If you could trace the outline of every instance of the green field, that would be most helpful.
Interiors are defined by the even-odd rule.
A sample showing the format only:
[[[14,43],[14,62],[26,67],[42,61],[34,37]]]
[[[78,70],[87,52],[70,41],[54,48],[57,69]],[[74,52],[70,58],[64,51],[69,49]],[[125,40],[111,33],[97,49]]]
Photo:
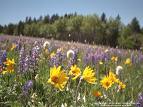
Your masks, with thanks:
[[[141,100],[141,93],[143,93],[143,51],[139,50],[126,50],[114,48],[92,45],[88,45],[79,43],[71,42],[63,42],[54,40],[50,40],[34,38],[2,36],[0,36],[0,107],[65,107],[77,107],[75,106],[84,107],[108,107],[127,106],[134,107],[138,103],[143,103],[143,100]]]

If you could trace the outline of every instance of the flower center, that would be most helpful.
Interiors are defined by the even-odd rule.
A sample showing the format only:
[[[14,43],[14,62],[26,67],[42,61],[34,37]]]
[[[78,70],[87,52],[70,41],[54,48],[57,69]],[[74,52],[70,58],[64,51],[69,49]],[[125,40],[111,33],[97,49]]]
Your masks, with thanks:
[[[107,82],[104,84],[108,87],[110,84],[111,83]]]
[[[74,70],[71,72],[74,74],[76,74],[76,71]]]
[[[59,79],[57,76],[54,76],[51,78],[54,83],[58,83]]]

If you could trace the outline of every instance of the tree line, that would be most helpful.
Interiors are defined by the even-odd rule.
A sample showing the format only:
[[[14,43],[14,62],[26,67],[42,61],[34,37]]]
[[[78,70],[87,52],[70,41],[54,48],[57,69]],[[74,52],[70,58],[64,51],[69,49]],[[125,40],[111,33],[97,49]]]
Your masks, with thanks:
[[[22,35],[36,37],[42,37],[50,39],[51,38],[59,40],[68,41],[72,41],[85,43],[94,44],[105,45],[113,47],[119,46],[117,47],[123,48],[138,49],[143,46],[143,27],[142,29],[137,18],[133,18],[131,22],[127,25],[121,22],[121,17],[118,15],[114,18],[111,17],[107,18],[105,13],[104,12],[101,16],[95,15],[97,14],[87,15],[79,15],[76,13],[72,13],[74,14],[66,14],[62,16],[60,16],[57,14],[52,15],[52,16],[48,15],[44,16],[40,16],[39,18],[26,17],[24,21],[18,21],[20,22],[16,24],[12,23],[7,24],[9,25],[3,25],[5,26],[0,25],[0,33],[4,34],[15,35]]]

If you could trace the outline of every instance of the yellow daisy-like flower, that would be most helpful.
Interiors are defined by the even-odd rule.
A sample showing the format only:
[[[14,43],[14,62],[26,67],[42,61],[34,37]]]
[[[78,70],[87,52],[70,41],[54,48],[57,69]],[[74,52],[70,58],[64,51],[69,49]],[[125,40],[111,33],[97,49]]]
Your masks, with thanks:
[[[89,83],[91,84],[95,84],[96,79],[95,74],[92,69],[88,66],[88,68],[87,66],[83,72],[82,79],[83,79]]]
[[[48,83],[53,84],[51,85],[55,85],[53,86],[57,88],[61,91],[63,91],[63,90],[69,78],[67,77],[66,73],[63,73],[65,72],[61,70],[61,66],[57,67],[54,66],[54,67],[50,69],[50,77],[48,81]]]
[[[119,84],[119,89],[121,90],[126,88],[126,85],[120,81],[118,82]]]
[[[111,79],[112,78],[110,78],[107,76],[105,76],[100,82],[103,88],[105,88],[107,90],[111,87],[113,83]]]
[[[126,65],[131,65],[132,63],[131,59],[129,58],[127,58],[125,62]]]
[[[71,69],[69,73],[69,75],[75,76],[72,78],[74,80],[78,78],[79,77],[81,72],[79,67],[78,67],[75,65],[71,66],[70,70]]]
[[[118,57],[114,56],[113,55],[111,59],[113,62],[117,62],[118,61]]]
[[[100,91],[94,90],[92,94],[94,95],[92,96],[99,97],[102,95]]]
[[[11,60],[7,58],[6,60],[7,61],[3,63],[6,65],[6,71],[8,71],[10,73],[14,72],[14,67],[15,63],[14,59]]]
[[[109,73],[108,77],[113,83],[118,82],[118,79],[117,79],[115,74],[111,71],[109,71]]]

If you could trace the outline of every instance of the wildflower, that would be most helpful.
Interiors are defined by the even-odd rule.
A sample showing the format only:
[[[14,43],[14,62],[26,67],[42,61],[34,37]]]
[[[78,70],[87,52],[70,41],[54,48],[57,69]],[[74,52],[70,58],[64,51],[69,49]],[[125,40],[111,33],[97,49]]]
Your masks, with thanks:
[[[1,63],[6,61],[7,55],[7,53],[4,49],[4,53],[3,51],[1,58]]]
[[[67,58],[73,57],[75,53],[73,50],[68,50],[67,53]]]
[[[99,97],[102,95],[100,91],[94,90],[92,94],[94,95],[92,96]]]
[[[46,47],[50,45],[51,44],[47,41],[45,41],[43,45],[44,50]]]
[[[61,70],[61,66],[57,67],[57,69],[54,65],[54,67],[50,69],[50,77],[48,81],[48,83],[49,83],[53,85],[57,88],[62,91],[66,84],[68,80],[68,78],[66,74],[67,73],[63,73],[65,72]]]
[[[127,58],[125,62],[126,65],[131,65],[132,63],[130,58]]]
[[[55,55],[55,52],[52,52],[50,55],[51,58],[55,57],[56,53]]]
[[[75,77],[71,78],[74,80],[76,79],[80,76],[81,70],[80,72],[80,68],[75,65],[74,65],[72,66],[71,67],[71,71],[70,69],[69,75],[73,75]]]
[[[106,48],[105,53],[109,52],[108,48],[107,50]]]
[[[33,87],[33,82],[34,81],[30,80],[29,81],[28,80],[22,88],[24,94],[27,94],[29,90]]]
[[[11,60],[7,58],[5,63],[4,63],[6,66],[6,70],[10,72],[10,73],[14,72],[14,67],[15,63],[14,59]]]
[[[92,69],[88,66],[88,68],[87,66],[83,72],[82,79],[83,79],[89,83],[91,84],[95,84],[96,79],[95,74]]]
[[[10,48],[11,51],[15,49],[17,46],[15,43],[12,43],[11,50]]]
[[[139,93],[138,98],[136,103],[136,107],[143,107],[143,94],[141,93]]]
[[[114,56],[110,59],[114,62],[117,62],[118,61],[118,57]]]
[[[108,77],[113,83],[117,82],[119,80],[115,77],[117,76],[111,71],[110,70]]]
[[[116,69],[116,73],[118,76],[123,69],[123,67],[121,66],[117,66]]]
[[[111,79],[107,76],[105,76],[100,82],[103,88],[105,88],[107,90],[111,87],[113,83]]]
[[[119,90],[125,89],[126,85],[120,81],[118,82],[119,84]]]
[[[9,72],[5,70],[3,70],[2,73],[3,75]]]

